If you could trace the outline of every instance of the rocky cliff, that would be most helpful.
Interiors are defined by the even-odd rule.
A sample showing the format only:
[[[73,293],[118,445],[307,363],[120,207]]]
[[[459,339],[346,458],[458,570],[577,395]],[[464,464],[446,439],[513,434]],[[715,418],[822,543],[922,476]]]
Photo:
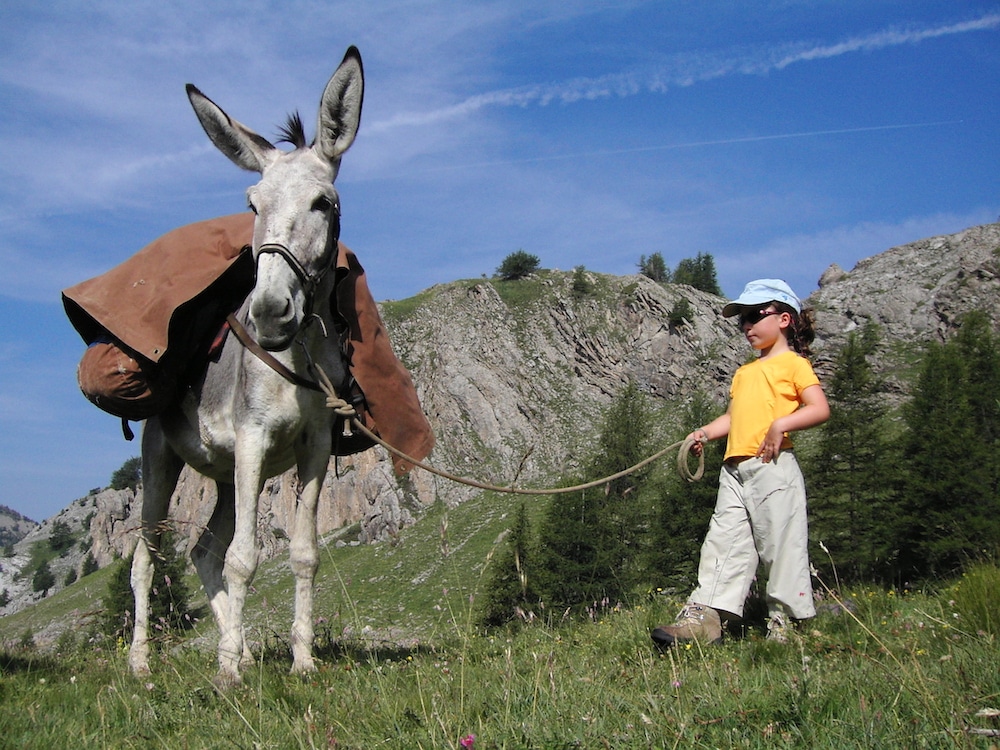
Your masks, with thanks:
[[[654,399],[680,402],[696,391],[708,392],[722,402],[732,373],[750,354],[732,320],[721,318],[722,300],[689,287],[657,284],[642,276],[616,277],[587,273],[584,291],[572,272],[545,271],[522,281],[466,280],[436,286],[410,299],[381,306],[397,354],[412,373],[438,441],[430,462],[443,470],[492,483],[536,486],[573,470],[596,436],[599,416],[615,394],[631,379]],[[887,375],[894,373],[900,348],[944,338],[970,309],[996,310],[1000,304],[1000,223],[900,246],[864,260],[848,271],[831,266],[808,301],[817,311],[817,370],[829,370],[832,355],[850,332],[870,321],[877,323],[887,344],[878,362]],[[321,536],[351,526],[350,538],[363,543],[392,537],[432,502],[459,503],[477,491],[416,469],[402,481],[394,478],[386,453],[380,448],[331,463],[318,515]],[[101,566],[131,552],[136,539],[138,504],[131,491],[106,491],[80,501],[93,554]],[[291,471],[266,483],[258,519],[266,555],[283,550],[295,503],[295,477]],[[183,544],[194,541],[210,514],[215,490],[193,473],[185,472],[172,503],[171,518]],[[44,537],[47,522],[17,548]],[[905,397],[906,383],[897,378],[893,385],[896,397]],[[676,319],[680,309],[691,310],[684,319]]]

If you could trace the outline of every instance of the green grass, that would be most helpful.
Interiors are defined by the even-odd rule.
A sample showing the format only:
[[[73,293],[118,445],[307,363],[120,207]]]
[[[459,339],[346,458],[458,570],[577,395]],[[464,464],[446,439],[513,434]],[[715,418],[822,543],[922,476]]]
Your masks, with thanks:
[[[672,616],[676,602],[657,599],[627,611],[605,611],[595,621],[554,628],[536,625],[489,636],[471,631],[461,610],[449,613],[449,625],[427,642],[401,647],[348,636],[322,648],[320,671],[306,679],[287,676],[288,659],[268,650],[259,664],[245,674],[245,686],[221,696],[210,686],[215,659],[203,649],[165,649],[150,678],[129,677],[121,649],[70,648],[55,657],[9,648],[1,664],[0,711],[4,746],[30,748],[70,747],[457,748],[462,738],[475,734],[475,748],[668,747],[798,748],[953,747],[987,748],[997,740],[967,731],[1000,728],[985,710],[1000,704],[1000,652],[994,639],[960,629],[944,596],[860,590],[849,592],[857,617],[825,611],[786,647],[768,643],[755,630],[718,648],[691,647],[661,655],[649,646],[648,628]]]
[[[309,748],[320,747],[459,748],[461,739],[475,734],[475,748],[665,747],[724,748],[990,748],[999,740],[967,730],[1000,730],[1000,722],[985,710],[1000,707],[1000,651],[992,625],[998,568],[987,564],[933,592],[894,592],[862,587],[845,593],[852,615],[830,598],[789,646],[766,643],[757,627],[717,648],[690,647],[662,655],[651,647],[649,628],[672,619],[679,601],[652,595],[624,610],[598,611],[592,621],[551,626],[533,624],[489,635],[472,627],[474,602],[484,586],[482,571],[510,517],[514,501],[485,496],[450,509],[438,505],[391,544],[325,549],[317,583],[319,672],[305,679],[288,675],[287,635],[291,614],[287,562],[279,559],[261,567],[249,605],[250,635],[260,662],[245,673],[245,686],[223,695],[213,690],[215,625],[203,621],[186,639],[162,644],[149,679],[130,676],[123,644],[91,639],[88,614],[107,583],[102,570],[30,609],[0,620],[0,747],[39,748]],[[76,618],[52,651],[21,647],[20,636],[54,617]],[[530,513],[537,514],[542,505],[528,500]]]

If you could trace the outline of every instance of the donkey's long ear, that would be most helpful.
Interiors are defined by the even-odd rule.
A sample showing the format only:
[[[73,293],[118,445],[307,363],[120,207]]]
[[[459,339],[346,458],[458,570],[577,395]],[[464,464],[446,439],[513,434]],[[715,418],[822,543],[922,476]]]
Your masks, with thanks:
[[[363,68],[360,54],[356,47],[351,46],[347,51],[343,60],[327,84],[321,100],[316,139],[314,146],[327,161],[334,162],[350,147],[357,133],[360,122],[364,91]]]
[[[204,130],[216,147],[238,166],[249,171],[261,172],[273,160],[277,150],[270,142],[243,125],[229,117],[226,113],[192,84],[187,84],[186,89],[191,104]]]

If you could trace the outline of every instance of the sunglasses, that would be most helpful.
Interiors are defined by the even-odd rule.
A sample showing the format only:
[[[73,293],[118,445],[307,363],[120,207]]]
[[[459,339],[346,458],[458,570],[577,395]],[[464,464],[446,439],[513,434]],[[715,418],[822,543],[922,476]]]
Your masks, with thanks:
[[[773,315],[780,315],[781,311],[763,309],[761,310],[744,312],[739,316],[738,323],[739,327],[742,328],[747,325],[754,325],[766,317]]]

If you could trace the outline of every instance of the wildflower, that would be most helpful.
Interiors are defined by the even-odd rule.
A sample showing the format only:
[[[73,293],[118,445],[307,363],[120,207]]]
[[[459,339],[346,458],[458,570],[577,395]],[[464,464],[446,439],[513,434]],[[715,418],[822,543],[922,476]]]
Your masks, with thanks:
[[[683,683],[679,680],[673,680],[671,684],[673,688],[679,688],[682,684]]]
[[[460,745],[464,748],[473,748],[475,740],[475,735],[471,733],[460,739]]]

